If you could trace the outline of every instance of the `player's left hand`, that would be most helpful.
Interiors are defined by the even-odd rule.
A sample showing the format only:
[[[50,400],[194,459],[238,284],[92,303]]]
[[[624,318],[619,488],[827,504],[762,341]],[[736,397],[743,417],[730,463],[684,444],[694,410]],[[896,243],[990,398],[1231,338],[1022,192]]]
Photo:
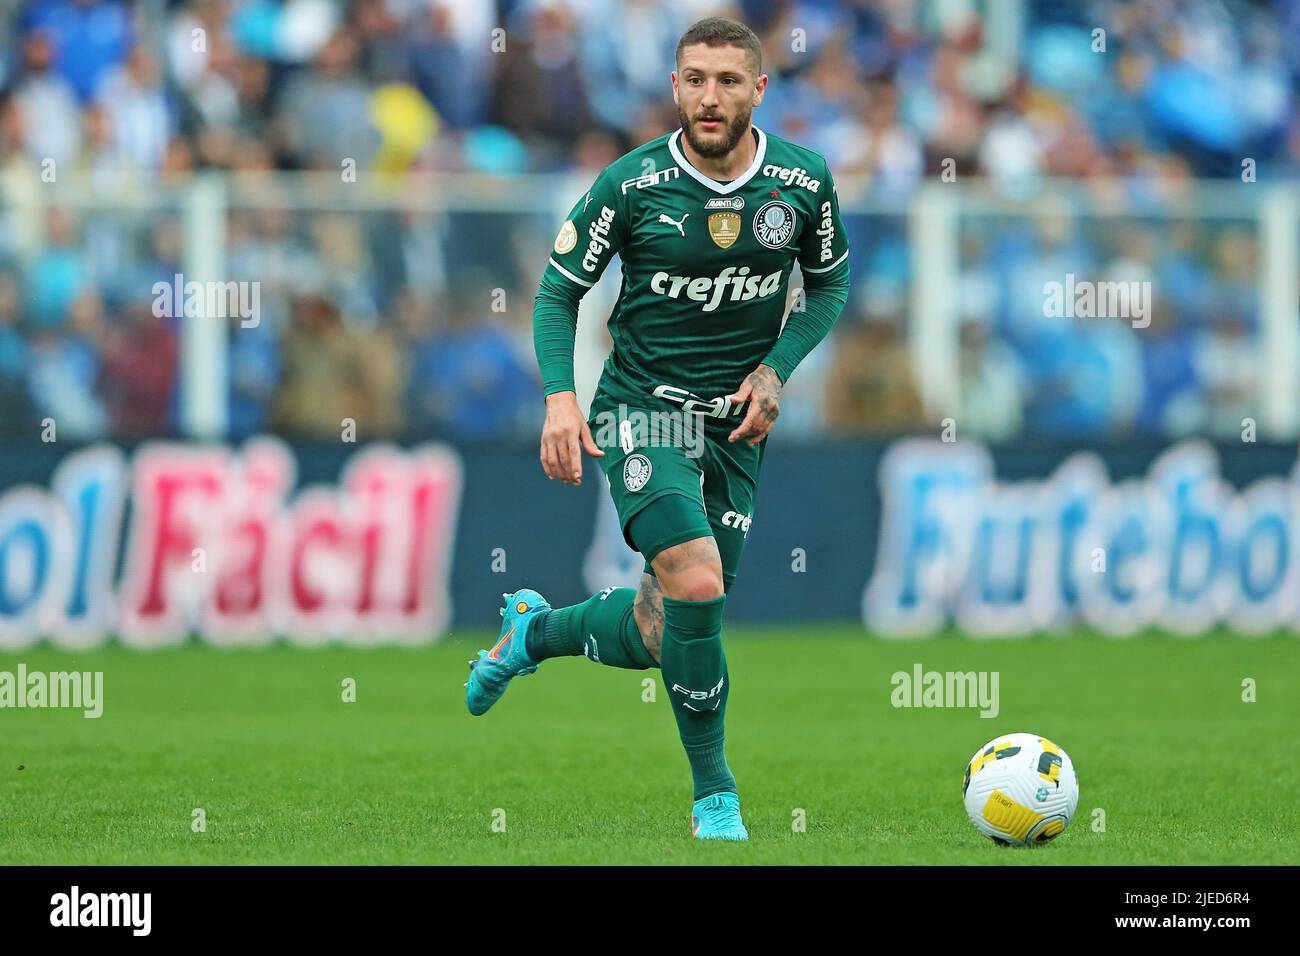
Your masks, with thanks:
[[[779,414],[779,401],[782,385],[776,371],[767,365],[760,365],[747,376],[738,390],[727,398],[732,402],[738,404],[749,401],[749,409],[743,421],[728,437],[729,442],[749,439],[748,444],[753,446],[765,439]]]

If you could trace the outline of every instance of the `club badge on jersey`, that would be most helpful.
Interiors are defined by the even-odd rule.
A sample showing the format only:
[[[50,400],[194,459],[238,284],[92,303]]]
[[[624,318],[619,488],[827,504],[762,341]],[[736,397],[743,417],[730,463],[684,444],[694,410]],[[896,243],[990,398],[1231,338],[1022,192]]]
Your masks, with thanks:
[[[740,234],[742,221],[740,213],[744,206],[744,198],[737,196],[724,198],[711,198],[705,205],[705,211],[720,210],[710,214],[707,219],[708,234],[715,245],[725,250],[735,243]]]
[[[796,222],[795,212],[791,206],[782,200],[772,200],[760,208],[753,218],[753,229],[755,237],[765,246],[772,249],[780,249],[788,243],[794,231]]]

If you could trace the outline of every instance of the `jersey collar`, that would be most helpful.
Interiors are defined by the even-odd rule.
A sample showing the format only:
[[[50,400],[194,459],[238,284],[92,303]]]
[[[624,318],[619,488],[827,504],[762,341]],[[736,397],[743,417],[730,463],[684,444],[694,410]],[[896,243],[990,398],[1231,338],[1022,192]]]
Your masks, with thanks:
[[[670,153],[680,168],[700,183],[713,191],[723,195],[731,193],[745,185],[760,169],[764,161],[766,145],[766,135],[759,127],[753,126],[757,139],[756,153],[752,164],[741,176],[725,184],[719,182],[703,174],[689,162],[680,150],[678,144],[682,132],[680,128],[669,137],[668,145]]]

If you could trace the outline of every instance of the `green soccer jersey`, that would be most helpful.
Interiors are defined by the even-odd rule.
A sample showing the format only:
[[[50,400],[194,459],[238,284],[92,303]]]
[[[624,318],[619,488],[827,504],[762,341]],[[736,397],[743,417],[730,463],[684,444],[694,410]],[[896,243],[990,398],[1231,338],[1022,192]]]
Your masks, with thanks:
[[[726,399],[760,363],[771,364],[784,382],[799,359],[824,335],[847,294],[848,251],[835,188],[824,159],[815,152],[755,128],[756,154],[751,167],[731,182],[716,182],[692,166],[682,152],[680,130],[637,148],[608,166],[574,207],[559,232],[541,284],[542,294],[573,299],[595,284],[616,253],[622,262],[622,286],[608,325],[614,343],[593,402],[593,411],[618,405],[663,408],[664,404],[717,419],[736,419],[740,410]],[[824,329],[790,336],[790,350],[775,349],[786,311],[788,280],[797,259],[807,286],[833,286],[842,291]],[[571,388],[572,342],[569,338],[569,368],[557,372],[543,361],[546,394]]]

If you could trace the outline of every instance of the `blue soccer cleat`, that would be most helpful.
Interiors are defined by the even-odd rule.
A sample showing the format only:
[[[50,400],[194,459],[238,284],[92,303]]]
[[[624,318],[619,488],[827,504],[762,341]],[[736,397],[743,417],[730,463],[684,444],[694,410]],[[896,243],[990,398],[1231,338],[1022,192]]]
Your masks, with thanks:
[[[490,650],[479,650],[477,660],[470,661],[471,674],[465,685],[467,689],[466,702],[471,715],[478,716],[487,712],[504,693],[510,681],[515,677],[535,673],[539,664],[531,660],[526,653],[526,635],[529,623],[540,613],[552,608],[538,592],[528,589],[522,589],[513,593],[502,593],[506,604],[500,611],[503,621],[498,640]]]
[[[738,794],[730,790],[710,795],[694,802],[692,810],[692,836],[697,839],[740,841],[748,840],[749,836],[741,818]]]

